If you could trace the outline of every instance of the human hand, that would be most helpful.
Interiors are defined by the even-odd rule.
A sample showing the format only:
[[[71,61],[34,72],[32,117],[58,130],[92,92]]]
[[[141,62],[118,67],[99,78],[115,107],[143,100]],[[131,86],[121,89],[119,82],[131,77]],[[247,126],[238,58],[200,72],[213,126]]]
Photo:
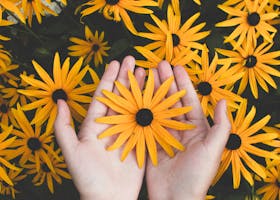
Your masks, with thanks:
[[[178,200],[182,199],[193,200],[204,199],[214,177],[218,169],[222,153],[228,139],[230,130],[230,123],[227,116],[226,107],[226,102],[223,100],[218,103],[215,110],[214,126],[210,127],[206,118],[203,113],[202,109],[193,85],[184,68],[179,66],[172,70],[168,62],[164,61],[159,64],[158,68],[154,70],[156,88],[169,77],[175,75],[175,80],[169,92],[170,95],[182,89],[186,89],[187,93],[174,107],[192,106],[192,110],[183,116],[175,117],[176,120],[197,126],[194,130],[180,131],[169,130],[187,149],[182,152],[177,152],[173,158],[170,158],[162,149],[158,149],[158,166],[154,167],[150,160],[147,162],[146,171],[146,178],[149,197],[151,200],[156,199],[162,200],[166,199],[170,200],[174,199]]]
[[[98,87],[95,92],[92,103],[90,104],[87,115],[81,126],[78,136],[70,124],[71,117],[69,109],[64,100],[58,100],[58,113],[55,124],[55,133],[58,144],[61,148],[70,173],[82,199],[96,199],[100,200],[111,199],[137,199],[141,187],[144,174],[144,168],[140,169],[138,167],[133,154],[129,154],[124,162],[120,161],[121,149],[108,153],[105,148],[115,139],[112,136],[98,141],[97,136],[110,126],[106,124],[95,123],[95,119],[101,117],[114,114],[112,110],[108,110],[107,106],[100,102],[95,100],[95,97],[102,96],[102,89],[110,91],[117,92],[114,86],[114,81],[118,80],[127,87],[129,86],[128,75],[128,70],[134,71],[135,65],[134,57],[128,56],[123,61],[121,65],[116,61],[112,61],[109,65],[102,78]],[[139,68],[134,72],[139,85],[144,85],[145,71]]]

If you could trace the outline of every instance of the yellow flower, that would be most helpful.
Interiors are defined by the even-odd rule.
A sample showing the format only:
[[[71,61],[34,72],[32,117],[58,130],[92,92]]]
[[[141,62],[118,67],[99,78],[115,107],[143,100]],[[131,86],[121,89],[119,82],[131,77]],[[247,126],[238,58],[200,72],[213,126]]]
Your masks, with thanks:
[[[241,45],[245,40],[247,47],[253,43],[255,47],[256,45],[258,36],[260,35],[267,41],[271,43],[273,42],[273,38],[277,30],[267,22],[277,17],[279,13],[273,12],[266,13],[264,9],[269,1],[267,0],[255,0],[253,5],[250,0],[245,0],[246,5],[244,9],[231,7],[232,6],[218,5],[219,8],[233,17],[224,21],[220,22],[215,25],[218,27],[226,27],[237,26],[233,32],[226,38],[224,42],[228,42],[233,40],[238,37],[238,40],[234,47],[235,48]]]
[[[215,199],[215,196],[211,195],[207,195],[206,198],[206,200],[210,200]]]
[[[30,157],[31,164],[25,164],[24,166],[27,170],[28,168],[27,174],[36,174],[32,180],[35,186],[39,186],[43,184],[46,180],[48,187],[49,191],[54,194],[53,178],[57,183],[62,184],[62,180],[61,177],[68,179],[72,179],[71,178],[70,174],[66,171],[67,167],[65,163],[61,161],[63,161],[64,160],[62,156],[59,156],[59,161],[55,156],[54,158],[53,154],[47,153],[50,158],[54,170],[51,170],[48,165],[44,162],[39,163],[41,164],[40,171],[36,171],[36,165],[34,156]],[[54,147],[53,142],[50,147],[58,156],[61,153],[61,149],[54,150]]]
[[[82,8],[82,7],[86,6],[87,8],[83,9],[81,12],[82,17],[86,16],[98,11],[103,13],[104,17],[109,20],[113,20],[118,22],[122,20],[129,31],[134,34],[137,34],[137,31],[134,26],[127,12],[128,11],[140,14],[149,14],[153,13],[153,11],[147,8],[144,7],[147,6],[158,6],[157,2],[155,2],[151,0],[89,0],[89,1],[81,5],[76,11],[76,12]]]
[[[17,91],[19,89],[35,89],[31,86],[30,86],[25,82],[21,79],[13,80],[14,79],[10,79],[6,82],[8,83],[10,87],[7,86],[0,90],[3,94],[3,96],[1,96],[5,99],[8,99],[9,105],[9,107],[13,107],[18,101],[20,104],[20,105],[24,105],[27,104],[28,101],[31,102],[35,100],[35,98],[33,97],[26,96],[22,94]],[[30,77],[34,78],[34,75],[30,75]],[[23,74],[26,75],[26,73],[24,70]]]
[[[13,129],[13,127],[12,126],[8,127],[2,124],[0,124],[2,131],[0,135],[0,179],[1,179],[6,183],[9,185],[13,186],[14,185],[12,181],[8,175],[6,171],[6,168],[7,168],[18,171],[20,169],[11,164],[8,160],[11,160],[6,157],[9,155],[8,149],[15,140],[16,139],[15,135],[14,137],[7,138],[10,136]],[[1,192],[1,188],[0,186],[0,190]],[[5,167],[3,167],[4,165]]]
[[[95,122],[113,124],[115,125],[107,129],[98,136],[99,139],[113,135],[120,134],[116,140],[112,145],[108,147],[108,150],[113,150],[118,148],[126,142],[124,149],[121,156],[121,160],[123,161],[131,150],[136,146],[136,154],[138,166],[141,168],[144,165],[146,148],[147,147],[151,160],[154,165],[157,165],[157,150],[156,141],[165,150],[170,157],[175,156],[172,147],[182,151],[185,147],[163,127],[179,130],[185,130],[194,128],[193,125],[173,120],[170,118],[189,112],[191,107],[174,108],[167,109],[176,103],[179,99],[185,95],[186,91],[184,90],[179,91],[164,99],[174,79],[173,76],[164,82],[154,94],[154,76],[152,70],[149,70],[149,74],[146,87],[144,91],[143,96],[134,75],[129,70],[128,75],[131,86],[131,92],[117,80],[114,84],[122,96],[119,96],[106,90],[102,91],[105,97],[97,97],[96,99],[120,114],[97,118]]]
[[[10,179],[13,183],[15,185],[9,185],[3,181],[0,181],[0,194],[3,195],[7,195],[5,196],[11,195],[11,196],[14,200],[16,197],[16,193],[19,193],[19,191],[13,186],[17,185],[18,182],[26,178],[27,175],[25,174],[21,175],[22,169],[18,170],[12,170],[10,169],[7,174]]]
[[[56,103],[58,99],[62,99],[66,101],[70,107],[71,111],[77,113],[83,117],[86,115],[86,111],[82,105],[82,104],[91,102],[91,97],[86,95],[96,89],[96,84],[91,84],[79,86],[79,84],[87,73],[89,66],[84,67],[81,71],[83,58],[81,58],[73,65],[72,69],[69,69],[70,65],[70,60],[68,57],[61,66],[59,54],[57,52],[54,57],[53,72],[53,76],[54,80],[52,80],[48,73],[35,61],[32,62],[36,71],[40,77],[43,81],[24,75],[21,75],[21,79],[37,89],[31,90],[28,89],[24,90],[18,90],[19,93],[37,98],[37,100],[31,103],[27,104],[22,107],[23,110],[31,110],[36,109],[42,106],[42,108],[36,114],[31,123],[40,126],[48,119],[47,132],[51,130],[53,126],[57,113],[57,107]]]
[[[68,46],[68,50],[70,50],[69,55],[72,56],[80,57],[81,56],[85,58],[85,64],[89,64],[89,63],[92,59],[93,56],[94,58],[94,64],[96,67],[100,64],[103,64],[103,56],[108,56],[107,52],[105,52],[111,48],[107,46],[108,42],[107,41],[103,42],[104,36],[104,32],[103,32],[99,35],[97,31],[95,31],[95,34],[92,33],[88,26],[85,26],[85,36],[86,40],[82,40],[82,39],[76,37],[72,37],[71,36],[70,41],[76,44],[69,47]]]
[[[36,166],[36,170],[39,171],[40,169],[40,160],[42,160],[48,165],[51,170],[53,170],[53,167],[49,157],[46,152],[50,152],[57,157],[57,155],[50,149],[49,145],[53,140],[53,135],[48,132],[41,133],[41,126],[35,126],[35,130],[34,130],[21,108],[19,104],[18,104],[16,109],[13,108],[12,111],[16,120],[20,127],[19,129],[13,129],[13,135],[17,136],[17,140],[13,142],[10,146],[17,149],[14,152],[9,154],[6,158],[12,159],[16,157],[21,156],[18,163],[22,166],[24,164],[29,160],[31,155],[35,155]]]
[[[263,43],[255,47],[251,45],[247,49],[244,42],[241,46],[237,47],[235,51],[228,50],[222,49],[216,49],[216,51],[225,56],[229,58],[221,59],[221,61],[227,60],[231,60],[234,65],[228,70],[233,73],[240,72],[244,72],[244,76],[242,77],[237,94],[242,94],[246,88],[249,82],[252,94],[257,100],[258,96],[258,90],[257,83],[268,93],[269,89],[266,83],[267,83],[276,89],[277,85],[273,79],[272,79],[271,75],[275,76],[280,77],[280,71],[270,66],[277,66],[280,64],[280,60],[276,58],[280,56],[280,51],[268,52],[274,44]],[[236,45],[236,41],[230,41],[231,45],[234,46]]]
[[[265,185],[258,189],[256,192],[258,195],[263,195],[262,200],[278,200],[280,196],[280,166],[279,164],[272,167],[267,167],[265,170],[266,176],[267,177],[263,178],[263,183],[264,181]],[[272,162],[272,160],[268,159],[266,159],[266,162],[267,166],[270,166],[270,162]]]
[[[181,26],[181,15],[176,13],[176,9],[169,5],[167,12],[167,20],[161,20],[157,17],[151,13],[151,17],[157,26],[155,26],[149,23],[144,24],[146,28],[151,32],[149,33],[140,32],[138,35],[140,36],[154,41],[144,47],[154,52],[157,56],[170,62],[175,57],[182,51],[187,48],[198,49],[204,49],[203,45],[198,42],[200,40],[204,38],[210,34],[210,31],[199,32],[207,23],[201,23],[193,27],[191,27],[200,14],[197,13],[191,17]]]
[[[237,109],[239,106],[237,102],[241,102],[243,98],[224,87],[228,85],[233,84],[242,77],[243,73],[237,73],[229,72],[228,70],[231,63],[230,60],[222,63],[221,67],[218,67],[219,58],[216,53],[211,63],[209,65],[209,59],[208,52],[205,48],[202,52],[200,64],[201,65],[197,64],[191,67],[197,69],[202,72],[195,75],[191,77],[195,87],[197,90],[198,94],[202,107],[203,111],[206,116],[210,115],[212,118],[214,115],[214,108],[219,100],[223,99],[227,99],[227,105],[233,109]]]
[[[40,25],[42,22],[42,16],[45,16],[47,12],[48,13],[54,16],[58,16],[58,14],[53,10],[48,7],[48,4],[41,1],[35,0],[22,0],[20,4],[19,5],[19,9],[20,7],[23,11],[23,14],[25,18],[28,18],[28,24],[31,28],[32,24],[33,13],[35,15],[38,22]]]
[[[13,22],[6,20],[2,19],[0,22],[0,27],[7,26],[11,26],[9,25],[15,24]],[[5,41],[6,41],[10,40],[10,38],[0,34],[0,40]],[[1,47],[3,46],[1,45],[0,45]],[[0,10],[1,12],[1,7]],[[0,51],[2,51],[1,49]]]
[[[216,183],[228,168],[230,164],[232,168],[233,188],[235,189],[239,188],[240,183],[242,175],[250,185],[254,184],[253,178],[251,173],[247,170],[246,165],[255,173],[260,177],[265,178],[266,174],[264,170],[264,167],[257,162],[248,155],[251,154],[262,158],[266,158],[279,159],[276,153],[270,151],[264,150],[254,145],[255,144],[261,143],[272,140],[278,137],[277,133],[266,132],[262,133],[258,133],[270,120],[269,114],[257,122],[251,125],[252,122],[256,113],[254,105],[246,116],[247,101],[245,99],[241,104],[238,110],[234,119],[233,118],[232,114],[228,114],[231,121],[232,129],[225,149],[222,155],[221,163],[217,174],[213,182]]]

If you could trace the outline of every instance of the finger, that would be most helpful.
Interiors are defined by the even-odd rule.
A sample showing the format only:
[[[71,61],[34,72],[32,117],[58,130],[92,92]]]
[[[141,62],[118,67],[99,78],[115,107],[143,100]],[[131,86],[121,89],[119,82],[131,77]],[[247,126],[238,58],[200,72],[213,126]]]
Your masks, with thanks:
[[[71,125],[71,116],[69,108],[67,104],[64,100],[59,99],[57,102],[58,112],[54,125],[55,134],[58,144],[62,150],[63,155],[66,159],[70,158],[72,154],[75,150],[77,145],[78,145],[79,141],[75,131],[74,130]]]
[[[205,139],[205,144],[210,148],[208,149],[216,150],[216,155],[220,156],[222,153],[228,140],[230,134],[231,126],[227,113],[226,101],[224,100],[220,100],[217,105],[215,109],[214,120],[214,124],[211,128]]]
[[[172,76],[174,75],[173,72],[173,71],[170,65],[167,61],[163,61],[159,63],[158,70],[159,75],[161,83],[162,83]],[[167,96],[169,96],[179,91],[178,90],[178,89],[175,81],[173,81],[171,85],[167,94]],[[181,101],[177,101],[172,107],[174,108],[178,108],[182,107],[182,105]],[[173,118],[176,120],[184,120],[185,118],[185,116],[183,115],[181,115]]]
[[[120,68],[118,75],[117,80],[118,81],[127,88],[129,88],[130,83],[128,77],[128,71],[130,71],[134,72],[135,65],[135,61],[134,57],[130,56],[126,56],[123,61]],[[112,109],[108,109],[108,111],[107,115],[113,115],[115,113]],[[120,94],[119,93],[116,87],[114,87],[113,92],[113,93],[118,94]]]
[[[161,83],[158,72],[158,69],[156,68],[151,69],[153,70],[154,78],[154,82],[155,86],[154,87],[154,91],[155,91],[160,87]]]
[[[135,76],[137,81],[139,85],[140,90],[142,90],[144,86],[145,82],[146,73],[144,69],[142,68],[137,68],[135,71]]]
[[[176,82],[179,90],[185,89],[186,91],[186,95],[182,97],[182,102],[183,106],[192,106],[192,110],[186,114],[187,118],[189,121],[196,120],[201,120],[205,122],[203,123],[207,123],[206,119],[202,110],[202,108],[196,92],[190,78],[185,70],[182,66],[178,66],[174,68],[174,73]]]
[[[101,117],[106,115],[108,109],[107,106],[100,102],[95,99],[96,97],[103,96],[102,94],[102,90],[105,90],[112,91],[114,86],[114,82],[116,79],[118,75],[120,66],[119,62],[115,61],[112,61],[104,73],[98,86],[94,94],[93,99],[89,107],[87,115],[83,123],[83,124],[88,122],[86,121],[91,121],[93,122],[95,118]]]

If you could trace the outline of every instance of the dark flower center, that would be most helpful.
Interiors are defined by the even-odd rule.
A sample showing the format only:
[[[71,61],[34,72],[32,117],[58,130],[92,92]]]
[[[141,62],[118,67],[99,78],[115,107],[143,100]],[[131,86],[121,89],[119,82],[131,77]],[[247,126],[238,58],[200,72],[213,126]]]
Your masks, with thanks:
[[[198,88],[198,92],[202,95],[205,96],[209,95],[212,91],[212,87],[210,83],[206,82],[200,82],[197,87]]]
[[[144,109],[140,109],[136,114],[136,121],[139,125],[143,126],[147,126],[150,125],[153,119],[153,114],[149,109],[143,108]]]
[[[92,51],[95,52],[97,52],[100,48],[98,44],[94,44],[92,47]]]
[[[106,4],[112,5],[116,5],[119,1],[120,0],[106,0]]]
[[[47,165],[48,164],[44,163],[41,165],[42,170],[45,172],[50,172],[51,171]]]
[[[57,103],[58,98],[59,99],[62,99],[66,101],[67,101],[68,98],[67,95],[63,89],[58,89],[54,91],[52,95],[52,98],[55,103]]]
[[[31,137],[30,139],[29,137],[27,144],[30,150],[31,149],[33,151],[39,150],[41,147],[41,143],[39,139],[35,137]]]
[[[279,189],[280,187],[280,181],[278,180],[276,180],[276,184],[278,187]]]
[[[241,145],[241,140],[240,136],[234,133],[231,133],[227,142],[226,147],[228,150],[234,150],[238,149]]]
[[[250,14],[247,16],[247,21],[249,25],[254,26],[258,25],[260,21],[260,17],[258,13],[256,12],[254,12]]]
[[[173,46],[176,46],[180,44],[180,39],[178,35],[176,34],[172,34]]]
[[[255,66],[257,62],[257,58],[255,56],[251,55],[247,57],[246,60],[245,66],[248,68],[251,68]]]
[[[5,104],[1,104],[0,109],[1,112],[3,113],[7,113],[8,111],[8,106]]]

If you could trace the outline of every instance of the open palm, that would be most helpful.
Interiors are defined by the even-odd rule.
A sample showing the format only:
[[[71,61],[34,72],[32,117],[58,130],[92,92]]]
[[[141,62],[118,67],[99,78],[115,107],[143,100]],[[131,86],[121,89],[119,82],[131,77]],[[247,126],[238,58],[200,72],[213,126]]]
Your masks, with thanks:
[[[183,116],[177,117],[176,120],[196,125],[194,130],[180,131],[169,130],[187,149],[182,152],[176,152],[174,157],[170,158],[162,149],[158,149],[158,166],[153,166],[149,160],[146,168],[146,179],[150,199],[174,199],[178,200],[183,199],[204,199],[208,189],[217,171],[222,153],[228,139],[230,128],[230,124],[226,112],[226,105],[225,101],[220,101],[217,106],[215,112],[214,126],[210,128],[207,120],[203,113],[201,106],[194,88],[184,68],[179,66],[172,70],[169,64],[165,60],[159,64],[159,68],[154,70],[156,88],[169,77],[174,75],[176,81],[173,84],[168,94],[170,94],[186,88],[187,93],[182,99],[182,101],[178,102],[174,107],[192,106],[192,111]]]
[[[135,61],[133,57],[127,56],[121,65],[116,61],[112,61],[105,72],[96,91],[86,117],[77,136],[70,124],[71,120],[70,112],[66,103],[62,100],[58,100],[58,115],[55,124],[55,132],[58,144],[61,148],[74,182],[81,196],[81,199],[137,199],[141,187],[144,174],[144,169],[139,169],[132,153],[122,162],[120,161],[121,149],[108,153],[105,148],[114,141],[114,138],[108,138],[101,140],[96,139],[98,135],[109,127],[105,124],[95,123],[96,118],[114,114],[112,110],[110,110],[103,104],[95,100],[95,97],[102,96],[102,89],[110,91],[117,92],[114,88],[114,81],[117,80],[128,87],[129,83],[127,75],[128,70],[134,71]],[[142,86],[144,82],[145,72],[143,69],[135,70],[135,77]]]

